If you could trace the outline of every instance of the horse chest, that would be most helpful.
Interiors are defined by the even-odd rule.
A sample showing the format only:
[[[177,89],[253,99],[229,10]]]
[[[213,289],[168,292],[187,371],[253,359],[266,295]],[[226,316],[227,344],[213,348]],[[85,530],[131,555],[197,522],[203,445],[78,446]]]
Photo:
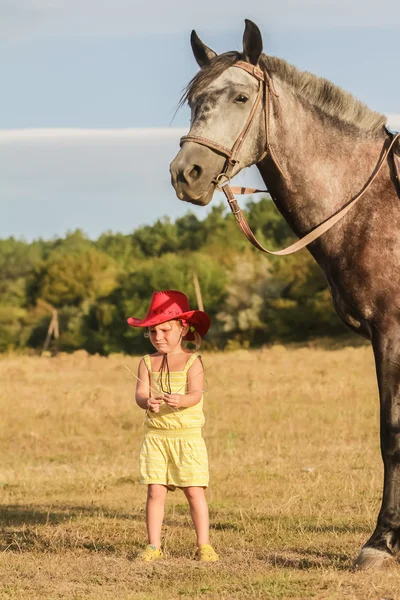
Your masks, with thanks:
[[[337,314],[347,327],[356,333],[369,339],[370,339],[370,329],[368,321],[367,314],[361,315],[364,313],[369,313],[368,308],[364,305],[364,310],[357,306],[359,299],[353,296],[351,292],[342,290],[333,279],[328,278],[328,282],[334,307]]]

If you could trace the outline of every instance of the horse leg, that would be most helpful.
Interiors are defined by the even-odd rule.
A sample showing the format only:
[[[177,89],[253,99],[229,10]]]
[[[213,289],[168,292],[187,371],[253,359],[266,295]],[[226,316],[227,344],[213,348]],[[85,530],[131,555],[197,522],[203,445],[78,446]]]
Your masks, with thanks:
[[[382,504],[374,533],[362,549],[355,562],[355,566],[362,569],[371,568],[380,568],[393,559],[400,539],[400,323],[391,321],[390,326],[385,327],[385,331],[373,336],[372,342],[374,351],[380,398],[380,431],[381,449],[384,468],[384,482]]]

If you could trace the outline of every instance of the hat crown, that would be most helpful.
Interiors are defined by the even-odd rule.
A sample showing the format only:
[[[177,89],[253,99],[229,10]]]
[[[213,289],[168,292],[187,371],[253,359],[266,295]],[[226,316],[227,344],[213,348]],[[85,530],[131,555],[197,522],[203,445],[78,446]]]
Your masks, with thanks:
[[[154,292],[153,293],[146,319],[155,316],[164,315],[165,317],[173,319],[175,316],[190,310],[187,296],[181,292],[173,290]]]

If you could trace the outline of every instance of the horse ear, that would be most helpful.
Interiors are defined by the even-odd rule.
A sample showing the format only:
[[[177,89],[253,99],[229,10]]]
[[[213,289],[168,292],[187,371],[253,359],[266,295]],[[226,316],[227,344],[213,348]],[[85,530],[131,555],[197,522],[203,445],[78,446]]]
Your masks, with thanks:
[[[245,19],[245,29],[243,37],[243,52],[245,60],[253,65],[257,65],[259,59],[262,52],[263,46],[261,33],[257,25],[250,20]]]
[[[193,29],[192,31],[190,40],[193,53],[198,65],[202,68],[210,63],[210,62],[217,54],[203,43],[197,34]]]

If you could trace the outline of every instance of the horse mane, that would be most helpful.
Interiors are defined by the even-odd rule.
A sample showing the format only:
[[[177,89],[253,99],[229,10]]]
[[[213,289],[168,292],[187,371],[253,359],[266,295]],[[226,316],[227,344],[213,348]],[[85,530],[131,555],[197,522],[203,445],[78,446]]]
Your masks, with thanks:
[[[350,93],[329,81],[308,72],[302,71],[280,58],[269,56],[263,54],[260,61],[260,66],[270,74],[274,75],[297,91],[301,97],[318,108],[325,114],[346,125],[352,125],[361,130],[372,134],[381,132],[386,123],[387,118],[383,115],[372,110]]]
[[[377,135],[382,132],[387,120],[385,116],[370,109],[364,103],[357,99],[353,95],[327,80],[308,72],[302,71],[284,60],[279,58],[262,54],[258,65],[270,75],[275,76],[295,90],[301,99],[306,101],[334,120],[339,126],[347,129],[351,126],[369,135]],[[243,60],[243,55],[238,52],[228,52],[215,57],[208,66],[202,68],[189,83],[185,89],[180,102],[182,106],[187,100],[190,104],[194,96],[200,94],[218,77],[228,68],[239,60]]]

